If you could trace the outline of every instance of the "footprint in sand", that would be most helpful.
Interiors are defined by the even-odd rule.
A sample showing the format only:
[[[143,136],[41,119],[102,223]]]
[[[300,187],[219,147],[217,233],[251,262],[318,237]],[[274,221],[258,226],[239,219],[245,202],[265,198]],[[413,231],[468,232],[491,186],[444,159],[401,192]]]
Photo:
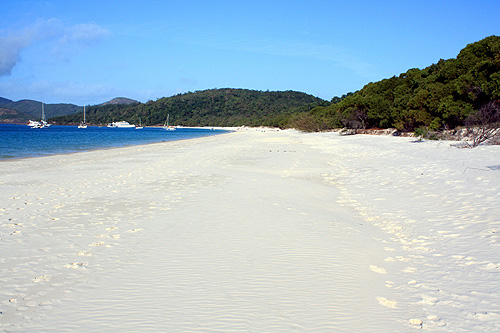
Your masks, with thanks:
[[[421,303],[430,305],[434,305],[439,302],[439,300],[438,298],[426,295],[421,295],[422,299],[420,302]]]
[[[407,285],[418,288],[422,286],[421,285],[420,282],[419,284],[417,280],[412,280],[406,283],[409,284]]]
[[[492,263],[487,263],[480,267],[479,268],[483,270],[496,270],[500,268],[499,265]]]
[[[36,277],[33,280],[34,283],[38,283],[40,282],[47,281],[49,280],[49,276],[45,275],[40,276]]]
[[[376,297],[377,301],[383,306],[391,308],[397,308],[397,302],[394,300],[390,300],[386,298],[382,297]]]
[[[381,274],[385,274],[388,272],[385,269],[374,265],[370,265],[369,268],[374,272]]]
[[[413,273],[418,270],[416,269],[418,268],[412,267],[408,267],[406,268],[403,270],[401,270],[405,273]]]
[[[28,301],[30,302],[26,302],[25,305],[27,307],[34,307],[38,305],[35,301]]]
[[[70,263],[65,265],[65,268],[70,268],[75,269],[84,268],[84,264],[80,262],[75,262],[77,263]]]
[[[443,327],[447,326],[447,323],[437,316],[435,315],[431,315],[427,316],[427,318],[428,322],[426,323],[430,325],[428,326],[434,325],[438,327]]]
[[[420,319],[410,319],[409,323],[416,326],[420,326],[420,328],[422,327],[423,323],[424,322]]]

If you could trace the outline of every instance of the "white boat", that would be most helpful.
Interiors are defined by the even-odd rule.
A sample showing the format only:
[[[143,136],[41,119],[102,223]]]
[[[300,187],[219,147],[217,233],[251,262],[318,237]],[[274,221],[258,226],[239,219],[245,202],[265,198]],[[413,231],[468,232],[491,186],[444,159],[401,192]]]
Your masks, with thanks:
[[[125,121],[120,121],[116,122],[113,122],[107,125],[108,128],[135,128],[135,125],[129,123]]]
[[[42,119],[39,121],[37,121],[29,120],[29,122],[28,126],[35,129],[46,128],[50,127],[51,125],[52,124],[48,124],[45,120],[44,105],[42,101]]]
[[[139,126],[138,124],[135,128],[136,129],[143,129],[143,126],[141,124],[141,118],[139,118],[140,120]]]
[[[83,129],[84,129],[88,127],[86,123],[86,114],[85,105],[84,107],[84,111],[83,116],[84,114],[83,122],[77,127]]]
[[[43,124],[39,121],[37,121],[29,120],[28,126],[32,128],[40,128],[42,125]]]
[[[164,124],[163,129],[163,130],[167,130],[172,131],[176,130],[176,127],[174,126],[169,126],[169,115],[168,113],[167,118]]]

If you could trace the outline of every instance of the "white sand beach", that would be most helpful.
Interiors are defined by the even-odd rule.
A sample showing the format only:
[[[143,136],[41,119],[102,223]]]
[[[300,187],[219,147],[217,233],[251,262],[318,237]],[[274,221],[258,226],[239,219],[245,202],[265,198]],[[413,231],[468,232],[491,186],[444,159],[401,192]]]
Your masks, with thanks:
[[[213,137],[80,153],[0,162],[0,331],[56,331],[273,332],[411,332],[420,329],[450,331],[500,331],[500,146],[486,146],[473,149],[457,149],[442,141],[415,142],[413,138],[359,135],[342,137],[335,133],[313,133],[248,129]]]

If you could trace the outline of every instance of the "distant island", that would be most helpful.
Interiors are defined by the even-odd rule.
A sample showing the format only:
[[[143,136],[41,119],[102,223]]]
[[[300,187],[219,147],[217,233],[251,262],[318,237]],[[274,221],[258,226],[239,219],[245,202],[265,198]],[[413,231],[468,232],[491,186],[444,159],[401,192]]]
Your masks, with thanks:
[[[25,123],[30,119],[39,119],[41,116],[41,101],[27,100],[14,101],[0,97],[0,123],[7,123],[20,124]],[[74,104],[67,104],[61,103],[59,104],[44,104],[44,110],[47,118],[51,118],[59,116],[69,115],[79,113],[83,111],[83,106],[79,106]],[[127,98],[119,97],[103,103],[101,105],[113,104],[116,105],[128,105],[138,103],[138,101]]]
[[[189,92],[142,103],[126,98],[120,97],[101,104],[87,107],[87,124],[102,125],[114,121],[142,122],[146,126],[161,125],[169,114],[171,124],[189,126],[269,126],[285,128],[295,128],[307,131],[318,131],[339,128],[361,129],[380,128],[395,128],[400,131],[434,131],[452,129],[465,125],[472,115],[484,112],[500,115],[500,37],[492,36],[466,46],[455,58],[440,61],[423,69],[414,68],[391,78],[369,83],[360,90],[327,101],[302,92],[290,91],[262,91],[227,88]],[[18,122],[40,115],[40,102],[26,100],[15,102],[0,97],[0,122]],[[58,124],[78,124],[83,120],[82,107],[70,104],[47,104],[46,114],[50,122]]]

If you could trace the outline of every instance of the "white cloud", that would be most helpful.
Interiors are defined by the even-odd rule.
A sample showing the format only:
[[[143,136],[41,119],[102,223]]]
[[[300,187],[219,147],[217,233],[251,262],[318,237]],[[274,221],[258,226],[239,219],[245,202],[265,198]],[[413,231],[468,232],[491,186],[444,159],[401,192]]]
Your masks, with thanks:
[[[79,24],[62,29],[59,37],[55,41],[55,43],[52,54],[60,56],[66,59],[70,57],[76,52],[78,52],[107,37],[111,35],[110,31],[93,23],[88,23],[84,24]]]
[[[20,30],[12,31],[0,30],[0,76],[7,76],[11,74],[13,69],[19,62],[21,58],[21,52],[35,43],[42,41],[49,41],[53,43],[53,54],[58,55],[66,59],[75,52],[87,47],[93,43],[111,35],[110,31],[93,23],[79,24],[67,27],[62,24],[58,19],[51,19],[47,20],[39,20],[32,25]]]
[[[17,35],[0,36],[0,76],[10,75],[14,67],[20,59],[20,52],[31,44],[33,39],[28,33],[24,32]]]
[[[99,40],[106,37],[110,36],[110,31],[97,25],[93,23],[89,23],[85,24],[78,24],[71,27],[65,29],[65,33],[61,41],[65,43],[78,43],[82,42],[86,43]]]

